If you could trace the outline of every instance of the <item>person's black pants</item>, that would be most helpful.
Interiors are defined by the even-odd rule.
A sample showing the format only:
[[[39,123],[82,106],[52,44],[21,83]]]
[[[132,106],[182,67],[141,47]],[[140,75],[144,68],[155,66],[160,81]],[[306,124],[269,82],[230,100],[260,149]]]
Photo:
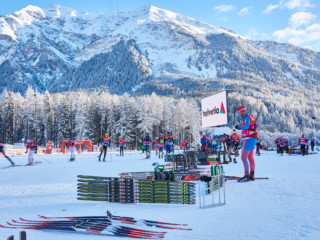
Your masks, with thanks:
[[[105,160],[107,152],[107,146],[102,146],[101,148],[101,152],[99,158],[99,162],[101,159],[101,157],[104,152],[104,160]]]
[[[302,157],[303,156],[306,154],[306,148],[305,147],[307,146],[303,145],[300,145]]]
[[[124,156],[124,146],[120,146],[120,156]]]

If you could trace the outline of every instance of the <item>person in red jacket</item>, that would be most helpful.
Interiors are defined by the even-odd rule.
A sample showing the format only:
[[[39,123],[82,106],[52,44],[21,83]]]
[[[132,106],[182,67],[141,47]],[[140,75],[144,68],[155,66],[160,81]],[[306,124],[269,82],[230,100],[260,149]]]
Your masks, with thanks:
[[[105,161],[106,156],[107,152],[107,149],[110,144],[110,138],[107,132],[105,135],[106,136],[102,136],[101,147],[101,152],[99,157],[99,161],[101,161],[101,157],[104,152],[104,157],[103,161]]]
[[[74,161],[75,159],[75,146],[76,146],[74,141],[70,139],[69,139],[66,144],[69,148],[70,152],[70,161]]]
[[[27,153],[29,149],[28,162],[27,166],[28,165],[29,166],[33,165],[34,159],[34,154],[38,153],[37,152],[37,146],[34,144],[36,143],[30,140],[27,140],[25,145],[26,147],[26,152],[24,153]]]
[[[120,156],[124,156],[124,147],[126,146],[126,142],[121,138],[118,144],[120,148]]]
[[[201,131],[199,132],[200,134],[201,140],[200,138],[201,148],[203,153],[206,153],[206,149],[207,145],[206,135]]]
[[[156,151],[156,155],[158,155],[159,147],[159,138],[157,137],[156,136],[153,143]]]
[[[249,113],[247,111],[246,107],[242,106],[241,106],[239,107],[238,107],[237,111],[242,119],[242,123],[239,127],[237,124],[234,128],[242,130],[242,140],[243,138],[242,153],[241,158],[243,162],[245,173],[244,177],[237,181],[242,182],[247,181],[254,180],[255,165],[254,156],[254,151],[259,135],[257,131],[257,126],[255,118]]]
[[[302,134],[302,135],[299,139],[299,143],[301,151],[302,156],[304,156],[306,153],[306,144],[307,142],[305,136],[304,138],[304,134]]]
[[[234,144],[234,148],[235,158],[233,159],[234,163],[237,163],[236,158],[237,157],[239,156],[239,145],[240,139],[239,135],[235,132],[235,129],[234,132],[231,136],[233,140]]]
[[[186,152],[187,150],[188,142],[185,140],[183,140],[182,144],[181,144],[183,148],[183,151]]]
[[[13,167],[14,165],[15,167],[15,164],[5,153],[3,144],[0,140],[0,154],[1,152],[4,156],[5,157],[6,157]]]
[[[285,148],[285,143],[283,137],[281,136],[282,137],[278,138],[279,147],[281,156],[283,156],[284,146]]]

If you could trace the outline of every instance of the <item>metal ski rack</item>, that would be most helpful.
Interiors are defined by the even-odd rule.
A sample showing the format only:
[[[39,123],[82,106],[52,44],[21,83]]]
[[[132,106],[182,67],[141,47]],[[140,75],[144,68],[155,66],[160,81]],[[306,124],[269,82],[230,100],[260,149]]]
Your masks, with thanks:
[[[211,166],[211,180],[208,182],[200,182],[199,185],[199,207],[203,209],[222,206],[226,204],[225,182],[225,178],[222,166],[216,165],[215,167]]]

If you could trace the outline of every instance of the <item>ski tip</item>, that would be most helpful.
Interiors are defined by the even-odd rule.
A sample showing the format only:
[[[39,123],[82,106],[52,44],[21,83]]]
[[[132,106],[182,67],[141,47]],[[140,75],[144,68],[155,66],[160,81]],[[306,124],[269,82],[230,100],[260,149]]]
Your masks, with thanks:
[[[175,227],[160,225],[155,225],[158,227],[167,229],[180,230],[193,230],[189,228],[183,228]]]

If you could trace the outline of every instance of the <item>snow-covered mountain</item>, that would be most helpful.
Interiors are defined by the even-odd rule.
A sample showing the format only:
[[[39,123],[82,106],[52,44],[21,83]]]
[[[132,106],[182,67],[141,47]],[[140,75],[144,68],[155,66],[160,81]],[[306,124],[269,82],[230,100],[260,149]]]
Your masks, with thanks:
[[[74,10],[56,5],[51,5],[45,9],[34,6],[28,6],[14,13],[0,17],[0,74],[1,92],[4,88],[24,92],[29,84],[38,90],[63,91],[78,88],[92,88],[106,86],[111,92],[118,93],[139,91],[141,86],[148,85],[150,89],[155,89],[160,85],[174,86],[181,89],[194,85],[194,78],[199,82],[205,82],[207,78],[246,79],[271,82],[284,85],[297,84],[311,88],[318,86],[320,77],[320,53],[288,44],[266,41],[253,41],[223,28],[212,26],[203,22],[152,6],[147,6],[136,9],[132,9],[111,14],[90,14],[85,12],[79,13]]]

